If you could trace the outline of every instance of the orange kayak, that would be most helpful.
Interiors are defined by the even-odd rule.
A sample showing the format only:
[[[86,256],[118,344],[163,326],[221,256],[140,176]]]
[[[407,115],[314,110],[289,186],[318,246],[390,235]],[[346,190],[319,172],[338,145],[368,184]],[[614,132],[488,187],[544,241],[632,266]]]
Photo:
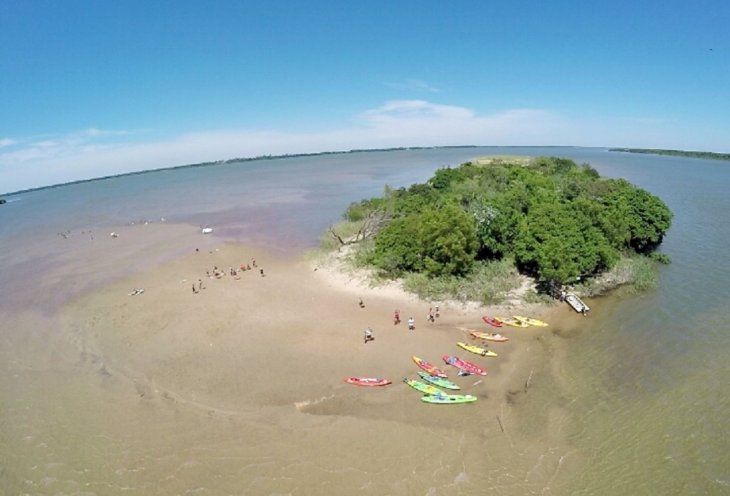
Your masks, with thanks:
[[[443,378],[447,377],[446,373],[445,373],[428,362],[419,358],[420,357],[413,356],[412,358],[415,363],[422,369],[432,375]]]
[[[345,382],[356,385],[363,386],[384,386],[392,383],[389,380],[380,378],[358,377],[349,377],[345,379]]]

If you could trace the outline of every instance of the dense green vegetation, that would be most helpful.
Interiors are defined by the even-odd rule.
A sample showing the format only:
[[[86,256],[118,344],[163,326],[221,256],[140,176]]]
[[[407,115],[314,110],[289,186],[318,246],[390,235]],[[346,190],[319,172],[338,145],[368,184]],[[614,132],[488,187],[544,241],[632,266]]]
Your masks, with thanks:
[[[374,267],[390,277],[405,277],[406,285],[417,292],[426,294],[434,287],[451,287],[454,292],[466,285],[484,301],[508,288],[480,289],[475,282],[486,277],[486,271],[499,269],[506,274],[504,263],[543,282],[570,283],[604,273],[629,255],[651,253],[661,242],[671,223],[672,213],[659,198],[621,179],[604,179],[589,165],[578,166],[572,160],[550,157],[543,157],[530,160],[495,159],[487,163],[466,163],[456,168],[439,169],[426,183],[398,189],[386,188],[383,196],[351,204],[344,216],[349,229],[377,218],[381,227],[362,243],[358,258],[361,263]]]
[[[672,149],[649,149],[627,148],[613,148],[608,151],[633,153],[654,154],[661,155],[678,156],[707,159],[722,160],[730,160],[730,153],[721,153],[697,151],[671,150]]]

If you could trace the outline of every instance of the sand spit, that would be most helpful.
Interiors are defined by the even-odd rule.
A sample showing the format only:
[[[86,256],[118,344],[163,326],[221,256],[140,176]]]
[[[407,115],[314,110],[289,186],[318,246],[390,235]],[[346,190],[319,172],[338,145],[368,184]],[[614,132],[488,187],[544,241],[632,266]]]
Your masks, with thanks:
[[[504,495],[539,492],[571,463],[557,381],[553,377],[552,350],[562,340],[549,329],[503,329],[511,341],[488,345],[501,356],[487,359],[460,350],[455,343],[469,340],[467,329],[486,329],[480,317],[496,309],[442,302],[436,323],[425,322],[429,306],[396,286],[371,288],[357,277],[299,259],[280,258],[260,248],[226,244],[208,247],[78,296],[61,309],[59,332],[67,343],[65,369],[55,357],[53,377],[53,400],[40,390],[30,421],[21,420],[28,410],[7,413],[6,420],[39,426],[33,436],[47,439],[58,458],[76,472],[78,486],[91,481],[105,494],[128,491],[177,494],[195,490],[211,494],[229,493],[372,494],[481,494],[489,487]],[[488,368],[487,377],[457,377],[453,368],[448,376],[480,400],[473,405],[439,406],[422,404],[417,393],[399,381],[405,376],[416,378],[412,354],[442,366],[441,355],[454,354]],[[394,382],[386,388],[362,388],[343,383],[346,376],[383,376]],[[43,458],[39,448],[21,444],[17,460],[18,481],[39,477],[21,466],[22,460]],[[363,330],[372,326],[376,341],[363,344]],[[393,325],[391,312],[399,307],[404,323]],[[411,315],[416,319],[416,330],[409,333],[404,322]],[[229,271],[244,264],[253,267],[232,277]],[[215,266],[227,275],[208,278]],[[59,481],[53,491],[73,490]],[[144,288],[144,293],[128,296],[134,288]],[[83,450],[73,449],[75,438]]]

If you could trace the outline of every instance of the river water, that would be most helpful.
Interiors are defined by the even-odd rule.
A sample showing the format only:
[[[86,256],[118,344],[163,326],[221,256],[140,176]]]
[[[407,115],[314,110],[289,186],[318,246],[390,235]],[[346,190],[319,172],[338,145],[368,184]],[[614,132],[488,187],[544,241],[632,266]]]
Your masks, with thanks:
[[[730,406],[730,304],[730,223],[725,216],[730,210],[730,162],[618,153],[596,148],[517,148],[487,147],[377,152],[265,160],[147,173],[8,196],[9,203],[0,207],[0,274],[6,288],[0,306],[6,325],[1,325],[0,357],[5,375],[18,377],[23,362],[13,358],[30,345],[7,323],[23,314],[38,321],[39,335],[49,338],[54,330],[44,328],[57,307],[75,295],[135,271],[175,257],[201,241],[181,235],[173,248],[165,244],[154,257],[137,257],[131,252],[122,265],[92,273],[81,271],[83,283],[69,272],[60,280],[41,276],[74,259],[74,243],[59,243],[62,234],[108,236],[107,230],[124,224],[150,222],[215,227],[215,239],[259,243],[287,255],[315,245],[322,230],[337,220],[349,202],[380,194],[385,183],[397,187],[424,181],[440,166],[457,164],[477,156],[498,154],[517,155],[557,155],[592,164],[603,176],[625,178],[661,197],[675,214],[673,225],[661,248],[674,262],[661,268],[659,289],[637,296],[613,296],[593,301],[591,316],[560,337],[566,352],[561,368],[560,400],[570,417],[566,435],[581,466],[551,491],[555,494],[730,494],[730,440],[727,417]],[[32,407],[33,388],[43,391],[37,381],[64,380],[60,378],[33,379],[24,385],[2,381],[0,415],[0,466],[18,466],[6,462],[23,449],[16,436],[18,412]],[[12,494],[22,491],[24,474],[0,467],[0,490]],[[78,450],[95,449],[103,456],[107,439],[77,438]],[[47,492],[36,484],[29,493],[53,492],[51,482]],[[57,419],[59,430],[74,417]]]

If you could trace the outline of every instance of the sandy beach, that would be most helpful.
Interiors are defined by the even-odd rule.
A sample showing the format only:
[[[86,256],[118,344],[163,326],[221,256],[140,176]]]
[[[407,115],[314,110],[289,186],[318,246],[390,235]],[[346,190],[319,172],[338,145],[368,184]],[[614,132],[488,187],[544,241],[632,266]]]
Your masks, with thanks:
[[[363,494],[482,494],[487,486],[502,494],[549,493],[570,449],[563,435],[562,398],[555,397],[560,373],[552,360],[561,341],[554,328],[502,329],[510,342],[488,344],[500,357],[486,359],[457,348],[456,341],[470,342],[467,329],[487,330],[480,317],[496,309],[440,303],[440,317],[430,324],[426,318],[431,302],[423,302],[394,286],[370,288],[360,278],[297,256],[283,257],[261,247],[211,243],[207,236],[201,249],[79,293],[59,309],[60,334],[71,345],[55,351],[43,373],[55,376],[52,389],[56,404],[52,423],[45,418],[33,418],[34,438],[86,439],[95,449],[72,450],[61,455],[64,463],[93,470],[81,478],[98,490],[121,491],[125,486],[141,490],[154,479],[156,494],[176,494],[200,487],[209,493],[286,494],[339,494],[356,490]],[[476,404],[447,406],[422,404],[419,393],[400,382],[403,377],[417,378],[413,354],[444,368],[463,391],[479,398]],[[487,377],[460,377],[440,359],[443,354],[453,354],[488,368]],[[394,383],[384,388],[361,388],[342,382],[348,376],[386,377]],[[123,231],[124,243],[109,244],[107,254],[126,245],[135,247],[134,230]],[[27,457],[43,458],[44,448],[32,448],[18,458],[18,467],[28,463]],[[254,260],[258,266],[232,277],[227,270]],[[31,416],[50,417],[42,402],[31,406]],[[370,326],[376,340],[363,344],[363,330]],[[205,276],[215,265],[227,274],[219,278]],[[54,371],[54,364],[73,362],[72,370]],[[400,308],[402,324],[393,325],[392,311]],[[414,316],[417,330],[408,332],[405,320]],[[190,288],[201,279],[205,288],[194,294]],[[54,483],[56,488],[72,489],[76,483]],[[148,230],[171,230],[172,226],[151,226]],[[134,288],[144,288],[143,294],[129,296]],[[62,432],[53,430],[60,422],[66,425]]]

